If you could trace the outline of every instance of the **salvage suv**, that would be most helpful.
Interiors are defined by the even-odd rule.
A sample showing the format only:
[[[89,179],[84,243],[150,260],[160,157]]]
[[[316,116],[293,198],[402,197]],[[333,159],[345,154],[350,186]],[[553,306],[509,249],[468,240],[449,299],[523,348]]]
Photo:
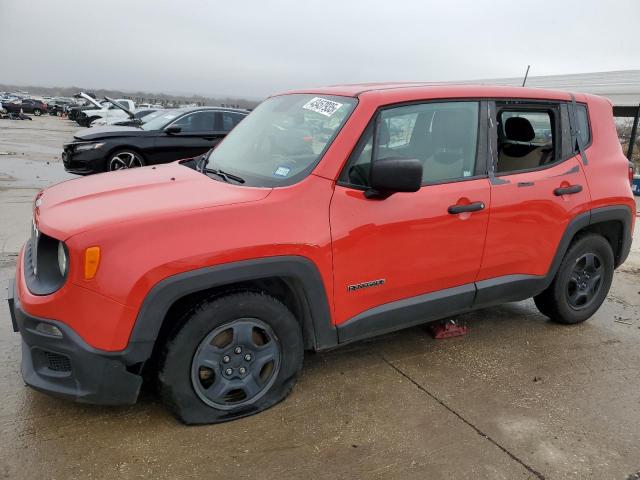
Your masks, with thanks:
[[[304,350],[322,350],[478,308],[533,297],[540,311],[554,321],[572,325],[590,318],[605,300],[615,270],[628,256],[636,216],[628,166],[617,137],[609,101],[595,96],[524,88],[387,84],[334,87],[276,95],[263,102],[211,153],[193,159],[68,181],[40,192],[35,199],[32,236],[21,251],[9,301],[15,328],[22,336],[22,375],[33,388],[90,404],[134,404],[144,378],[154,379],[164,401],[184,423],[215,423],[254,414],[278,403],[290,392],[301,369]]]

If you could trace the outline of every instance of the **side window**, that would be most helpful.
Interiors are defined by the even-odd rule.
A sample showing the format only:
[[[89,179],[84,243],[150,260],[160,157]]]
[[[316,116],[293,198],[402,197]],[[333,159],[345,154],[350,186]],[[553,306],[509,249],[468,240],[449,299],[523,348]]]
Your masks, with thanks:
[[[582,145],[585,146],[589,144],[590,140],[590,133],[588,117],[587,107],[581,104],[577,104],[576,116],[582,142]],[[578,151],[577,144],[574,148],[574,152]]]
[[[474,175],[478,140],[479,102],[442,102],[411,105],[382,110],[379,115],[379,124],[377,138],[377,158],[400,157],[419,159],[423,166],[423,185],[427,184],[458,180]],[[367,188],[372,160],[373,130],[372,121],[360,140],[340,178],[341,182]]]
[[[506,107],[498,111],[498,152],[497,173],[506,173],[537,168],[553,163],[557,160],[556,147],[557,142],[555,129],[556,121],[556,111],[552,108],[534,108]]]
[[[173,123],[172,126],[177,126],[181,128],[183,133],[213,131],[215,123],[215,112],[211,111],[203,111],[186,115]]]
[[[407,146],[410,144],[411,138],[415,125],[417,119],[418,113],[414,112],[405,114],[387,116],[384,120],[386,124],[386,129],[388,130],[389,140],[387,144],[387,148],[402,148]]]
[[[235,113],[231,112],[222,112],[222,129],[225,131],[229,131],[235,127],[245,116]]]

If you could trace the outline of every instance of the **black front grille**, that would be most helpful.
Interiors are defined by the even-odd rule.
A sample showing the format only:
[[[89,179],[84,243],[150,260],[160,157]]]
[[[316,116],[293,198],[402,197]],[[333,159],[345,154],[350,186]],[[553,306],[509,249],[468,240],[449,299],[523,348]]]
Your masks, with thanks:
[[[71,364],[70,359],[66,356],[51,352],[45,351],[44,353],[48,363],[48,368],[53,371],[60,372],[71,372]]]

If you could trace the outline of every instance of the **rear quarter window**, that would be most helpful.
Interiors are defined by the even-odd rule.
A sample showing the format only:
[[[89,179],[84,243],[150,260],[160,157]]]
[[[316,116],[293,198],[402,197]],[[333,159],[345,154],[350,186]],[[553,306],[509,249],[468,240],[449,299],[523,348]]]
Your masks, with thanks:
[[[580,136],[583,147],[589,144],[591,140],[590,129],[588,115],[588,111],[586,105],[577,104],[576,114],[578,126],[580,132]],[[577,146],[574,146],[576,152],[578,151]]]

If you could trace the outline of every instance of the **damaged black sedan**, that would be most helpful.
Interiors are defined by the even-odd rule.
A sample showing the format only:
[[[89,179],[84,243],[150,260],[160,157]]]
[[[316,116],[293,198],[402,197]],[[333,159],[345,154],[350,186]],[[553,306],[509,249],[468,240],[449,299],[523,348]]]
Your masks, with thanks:
[[[215,107],[192,107],[165,111],[163,114],[143,124],[133,127],[96,127],[80,131],[74,137],[72,142],[65,144],[62,157],[65,170],[73,174],[84,175],[171,162],[180,159],[198,156],[209,150],[222,140],[226,134],[242,120],[249,112],[244,110]]]

